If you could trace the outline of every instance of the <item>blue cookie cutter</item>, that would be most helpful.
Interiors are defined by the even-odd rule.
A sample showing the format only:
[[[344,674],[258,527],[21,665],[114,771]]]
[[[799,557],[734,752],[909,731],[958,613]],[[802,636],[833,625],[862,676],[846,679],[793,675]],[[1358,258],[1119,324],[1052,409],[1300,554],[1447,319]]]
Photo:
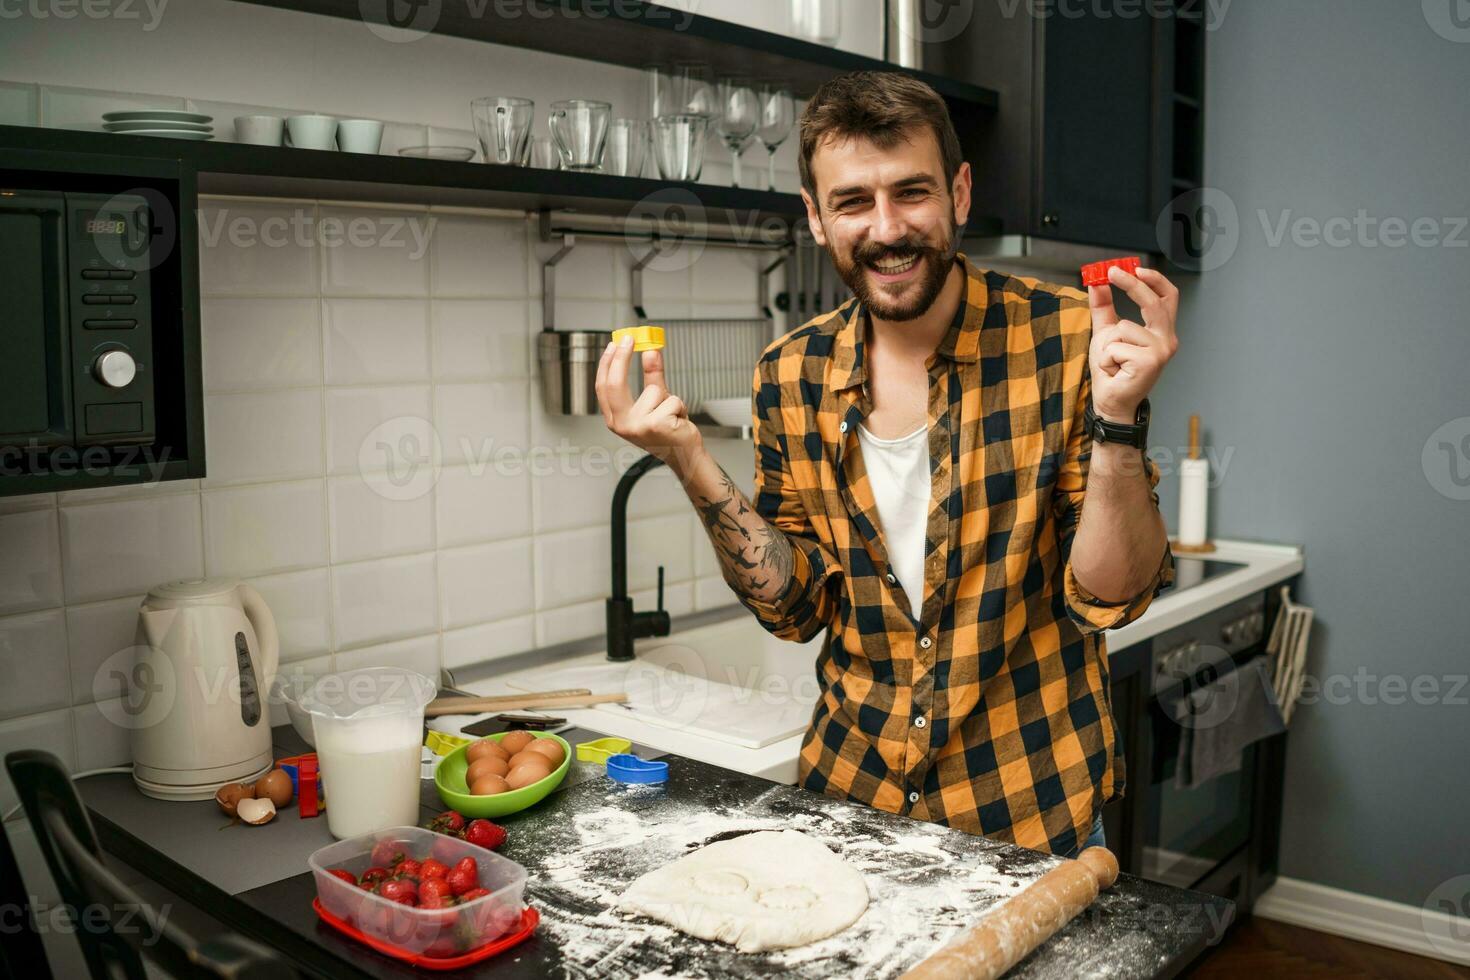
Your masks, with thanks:
[[[650,784],[667,782],[669,765],[665,762],[642,760],[635,755],[624,753],[610,756],[605,764],[608,777],[618,782],[629,784]]]

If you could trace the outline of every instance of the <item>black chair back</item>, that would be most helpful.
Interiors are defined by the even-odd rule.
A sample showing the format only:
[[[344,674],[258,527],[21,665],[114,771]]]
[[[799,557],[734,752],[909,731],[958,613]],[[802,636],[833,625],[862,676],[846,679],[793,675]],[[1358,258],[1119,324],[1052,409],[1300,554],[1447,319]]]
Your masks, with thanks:
[[[293,972],[267,949],[238,936],[228,934],[200,944],[148,904],[105,866],[94,828],[73,783],[61,762],[52,754],[30,749],[7,754],[5,763],[64,903],[71,907],[81,949],[92,977],[146,980],[143,955],[180,980],[227,978],[247,979],[291,976]]]
[[[20,874],[19,865],[6,833],[0,827],[0,910],[4,910],[5,918],[0,924],[4,927],[5,939],[0,944],[0,978],[8,980],[51,980],[52,976],[42,940],[36,930],[30,896]]]

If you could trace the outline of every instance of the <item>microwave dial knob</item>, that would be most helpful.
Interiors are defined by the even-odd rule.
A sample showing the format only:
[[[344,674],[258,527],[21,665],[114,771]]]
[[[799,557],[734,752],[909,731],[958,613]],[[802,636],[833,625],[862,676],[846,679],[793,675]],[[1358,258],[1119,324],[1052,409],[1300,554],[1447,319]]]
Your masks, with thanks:
[[[124,388],[131,384],[137,374],[137,365],[131,354],[122,350],[110,350],[100,355],[93,364],[93,374],[99,382],[108,387],[116,389]]]

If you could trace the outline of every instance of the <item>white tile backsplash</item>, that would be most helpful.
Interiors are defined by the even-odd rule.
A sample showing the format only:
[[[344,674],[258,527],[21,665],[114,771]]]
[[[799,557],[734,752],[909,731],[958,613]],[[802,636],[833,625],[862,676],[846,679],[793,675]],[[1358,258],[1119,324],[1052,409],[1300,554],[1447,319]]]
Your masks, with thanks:
[[[529,304],[523,300],[440,300],[433,302],[432,314],[434,355],[434,378],[439,381],[458,381],[500,379],[524,379],[530,375],[532,354],[529,330]]]
[[[442,623],[445,628],[456,628],[531,612],[534,606],[532,571],[532,550],[528,538],[463,548],[446,549],[439,552],[439,585]]]
[[[38,93],[36,85],[10,82],[0,82],[0,125],[35,126],[38,121]]]
[[[42,748],[58,757],[64,765],[75,771],[75,753],[70,708],[27,715],[0,723],[0,759],[14,750]],[[7,811],[16,804],[17,799],[7,771],[0,767],[0,811]]]
[[[299,661],[326,654],[332,647],[331,615],[332,609],[330,568],[320,567],[300,571],[253,578],[249,582],[262,596],[275,619],[280,642],[280,659],[283,664]]]
[[[203,508],[206,575],[214,576],[252,576],[326,564],[328,557],[325,485],[322,479],[205,491],[202,498]]]
[[[199,216],[201,289],[204,296],[229,295],[318,296],[318,248],[316,236],[316,206],[311,202],[270,204],[230,199],[202,204]]]
[[[427,297],[429,293],[429,248],[438,218],[425,212],[321,207],[318,220],[318,238],[323,256],[323,293],[328,296]]]
[[[339,563],[431,550],[434,545],[434,500],[430,493],[402,499],[385,473],[361,476],[334,477],[329,481],[328,494],[332,561]]]
[[[334,586],[333,610],[338,647],[342,648],[435,632],[438,628],[435,554],[426,554],[335,566],[333,574]]]
[[[207,460],[208,474],[204,486],[213,487],[239,483],[297,479],[323,475],[322,393],[320,388],[303,388],[284,391],[210,395],[205,398]]]
[[[328,385],[356,385],[424,381],[430,378],[429,327],[429,302],[425,300],[328,298],[322,303],[322,321],[325,338],[325,374]]]
[[[4,560],[0,562],[0,614],[60,605],[62,583],[60,557],[57,547],[57,513],[54,508],[5,514],[0,514],[0,541],[4,541]]]
[[[199,497],[189,494],[133,500],[60,507],[65,592],[69,604],[142,593],[155,585],[178,579],[199,577],[203,570],[203,547]]]
[[[8,718],[66,706],[70,703],[70,681],[66,651],[66,632],[63,611],[59,608],[0,618],[0,718]]]
[[[322,351],[319,301],[308,298],[281,299],[256,297],[207,299],[201,302],[205,388],[212,392],[318,385],[322,380]]]
[[[328,472],[335,474],[355,474],[369,472],[391,472],[399,476],[435,460],[435,436],[430,387],[418,386],[367,388],[331,388],[326,395]]]
[[[71,708],[72,722],[75,738],[76,764],[77,772],[128,765],[132,762],[130,730],[113,720],[123,716],[123,702],[121,698],[103,703],[90,703]]]
[[[246,578],[262,593],[277,619],[284,669],[320,673],[383,662],[432,673],[602,633],[610,575],[608,512],[617,477],[640,454],[608,432],[601,418],[547,417],[540,408],[532,346],[540,326],[539,267],[532,258],[549,252],[524,218],[466,210],[371,207],[211,198],[202,214],[203,317],[208,460],[207,479],[0,500],[0,748],[45,744],[75,768],[126,760],[127,735],[106,719],[117,690],[109,672],[130,656],[140,598],[154,584],[206,574]],[[666,568],[665,605],[673,615],[733,603],[681,487],[667,470],[645,476],[629,501],[629,574],[637,607],[652,609],[657,566]],[[711,248],[693,265],[649,274],[651,314],[676,317],[693,309],[754,310],[754,261]],[[562,267],[562,322],[606,328],[629,322],[626,250],[621,244],[582,243]],[[749,442],[708,443],[734,480],[749,489],[753,458]],[[413,219],[427,235],[427,251],[414,257]],[[406,249],[383,243],[396,221]]]

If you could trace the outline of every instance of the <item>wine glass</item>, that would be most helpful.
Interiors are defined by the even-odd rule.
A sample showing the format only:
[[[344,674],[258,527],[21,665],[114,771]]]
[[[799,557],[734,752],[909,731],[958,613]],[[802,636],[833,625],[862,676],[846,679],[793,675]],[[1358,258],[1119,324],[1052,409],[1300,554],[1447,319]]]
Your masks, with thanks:
[[[756,134],[768,151],[768,181],[770,190],[776,190],[775,152],[788,137],[793,129],[796,117],[794,98],[790,91],[776,86],[763,86],[760,96],[760,114]]]
[[[755,134],[760,118],[760,102],[754,90],[741,79],[727,79],[720,82],[716,110],[716,121],[719,134],[732,154],[732,186],[739,187],[741,183],[741,152]]]

